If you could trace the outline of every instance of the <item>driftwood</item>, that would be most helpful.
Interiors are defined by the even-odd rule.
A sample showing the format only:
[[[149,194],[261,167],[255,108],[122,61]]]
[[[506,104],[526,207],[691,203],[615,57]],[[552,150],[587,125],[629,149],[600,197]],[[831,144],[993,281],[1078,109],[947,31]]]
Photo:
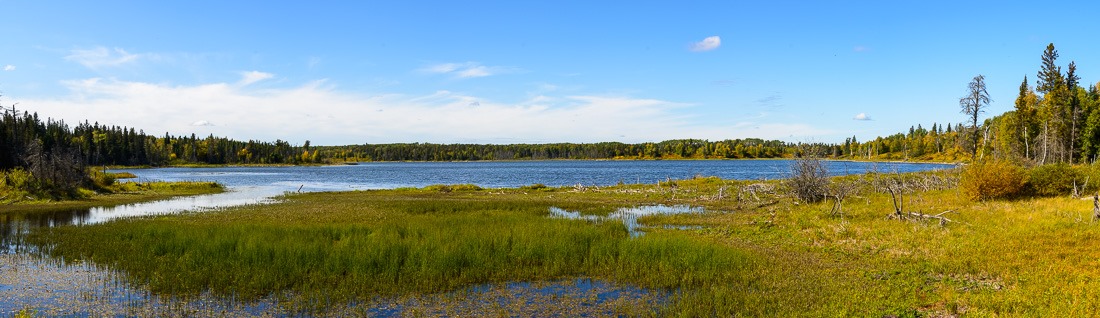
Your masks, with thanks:
[[[833,199],[834,201],[829,215],[839,215],[843,216],[843,201],[857,189],[858,185],[862,180],[862,177],[859,180],[851,182],[834,182],[829,187],[829,191],[825,196],[825,200]]]
[[[1076,180],[1073,180],[1073,192],[1072,197],[1075,198],[1079,198],[1081,197],[1078,186]],[[1090,180],[1090,176],[1087,176],[1085,182],[1080,188],[1081,191],[1085,190],[1087,187]]]
[[[954,212],[953,210],[948,210],[935,215],[927,214],[916,212],[897,212],[889,217],[892,218],[897,218],[903,220],[910,220],[923,221],[938,220],[940,225],[940,226],[944,226],[948,223],[957,222],[948,218],[943,215]]]
[[[739,203],[746,200],[746,193],[751,197],[754,202],[762,200],[761,199],[758,194],[759,193],[765,195],[770,195],[774,194],[775,190],[774,186],[769,184],[763,183],[756,183],[752,184],[746,185],[739,187],[737,196],[737,200]]]
[[[943,215],[954,212],[953,210],[948,210],[935,215],[918,212],[906,212],[904,209],[904,192],[895,190],[894,187],[887,187],[888,192],[891,194],[895,211],[886,218],[891,219],[919,221],[925,222],[926,221],[937,220],[940,226],[946,226],[946,224],[954,222],[961,223],[950,219]]]

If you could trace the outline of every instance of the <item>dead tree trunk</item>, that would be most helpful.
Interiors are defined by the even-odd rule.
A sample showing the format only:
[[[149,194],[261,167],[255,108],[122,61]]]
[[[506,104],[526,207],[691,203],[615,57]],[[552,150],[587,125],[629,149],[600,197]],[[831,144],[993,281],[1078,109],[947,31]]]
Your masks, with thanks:
[[[1093,209],[1094,215],[1094,220],[1100,219],[1100,195],[1094,195],[1094,211]]]

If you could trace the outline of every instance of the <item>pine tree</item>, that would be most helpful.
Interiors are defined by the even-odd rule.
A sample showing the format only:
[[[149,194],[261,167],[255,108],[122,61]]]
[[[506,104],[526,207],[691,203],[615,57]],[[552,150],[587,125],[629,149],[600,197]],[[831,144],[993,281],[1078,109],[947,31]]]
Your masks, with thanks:
[[[1066,76],[1066,90],[1068,94],[1067,98],[1068,106],[1066,109],[1068,110],[1071,124],[1070,131],[1070,163],[1074,162],[1075,155],[1078,151],[1077,143],[1078,125],[1081,115],[1080,102],[1077,93],[1077,89],[1079,78],[1076,74],[1076,68],[1075,61],[1071,61],[1068,66]]]

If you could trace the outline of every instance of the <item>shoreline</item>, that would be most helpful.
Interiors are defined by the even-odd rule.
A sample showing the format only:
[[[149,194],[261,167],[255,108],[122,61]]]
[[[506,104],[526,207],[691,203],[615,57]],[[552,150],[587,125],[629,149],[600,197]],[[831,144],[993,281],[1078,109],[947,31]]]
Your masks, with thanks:
[[[98,194],[84,199],[41,202],[42,201],[30,202],[11,203],[0,205],[0,215],[26,213],[45,213],[63,210],[87,209],[95,207],[107,207],[155,201],[178,197],[208,194],[224,193],[228,189],[223,185],[212,182],[152,182],[147,184],[151,188],[142,190],[105,194]]]

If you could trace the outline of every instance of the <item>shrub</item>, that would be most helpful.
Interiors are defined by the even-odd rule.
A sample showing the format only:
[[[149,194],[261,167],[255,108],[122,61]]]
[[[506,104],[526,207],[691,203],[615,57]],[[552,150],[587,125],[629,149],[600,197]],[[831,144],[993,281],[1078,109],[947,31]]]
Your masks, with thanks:
[[[540,183],[536,183],[536,184],[521,186],[520,189],[525,190],[539,190],[546,189],[549,187],[545,185]]]
[[[483,189],[481,187],[473,184],[465,184],[449,185],[438,184],[425,187],[426,190],[447,193],[454,191],[478,191]]]
[[[1078,187],[1082,187],[1085,179],[1083,172],[1065,163],[1038,166],[1032,169],[1029,174],[1029,192],[1034,195],[1041,196],[1055,196],[1072,194],[1075,184]]]
[[[0,203],[9,203],[22,201],[31,194],[35,184],[37,183],[29,172],[20,168],[16,168],[6,171],[0,170]]]
[[[823,200],[828,191],[829,183],[828,172],[820,159],[815,157],[804,157],[794,161],[791,167],[791,176],[786,182],[790,189],[797,198],[804,202],[817,202]]]
[[[26,190],[33,184],[34,180],[33,176],[27,171],[21,168],[15,168],[7,171],[0,171],[3,177],[0,180],[0,186],[6,187],[12,189]]]
[[[1001,160],[993,160],[974,163],[964,168],[960,182],[960,187],[963,193],[972,200],[982,200],[1011,198],[1022,194],[1025,188],[1026,174],[1022,168],[1010,162]]]
[[[91,170],[89,173],[89,176],[93,185],[100,189],[107,189],[116,183],[116,176],[113,174],[95,170]]]

